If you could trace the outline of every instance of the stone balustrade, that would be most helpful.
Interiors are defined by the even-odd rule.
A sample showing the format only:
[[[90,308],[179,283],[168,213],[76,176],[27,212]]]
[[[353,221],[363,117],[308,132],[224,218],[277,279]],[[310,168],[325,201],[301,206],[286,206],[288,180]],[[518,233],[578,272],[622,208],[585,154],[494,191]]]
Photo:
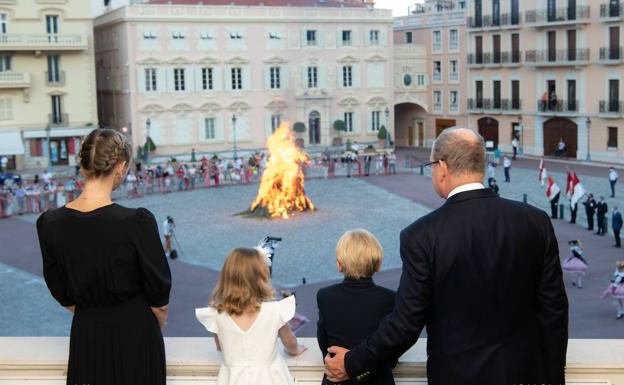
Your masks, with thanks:
[[[64,385],[68,351],[68,337],[0,337],[0,385]],[[568,350],[568,385],[624,385],[624,340],[588,340],[570,340]],[[215,384],[221,358],[220,353],[216,351],[212,338],[189,338],[178,337],[165,339],[167,357],[168,385],[200,384],[205,385]],[[302,356],[287,358],[287,362],[294,377],[297,385],[319,385],[323,374],[322,359],[315,340],[305,338],[300,341],[309,348]],[[403,356],[394,372],[398,385],[426,385],[426,339],[422,339]]]

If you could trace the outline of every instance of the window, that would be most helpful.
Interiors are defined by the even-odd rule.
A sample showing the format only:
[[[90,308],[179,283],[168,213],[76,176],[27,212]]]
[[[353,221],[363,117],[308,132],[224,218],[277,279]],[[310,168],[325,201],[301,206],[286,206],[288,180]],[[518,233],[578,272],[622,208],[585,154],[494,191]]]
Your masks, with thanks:
[[[421,74],[420,74],[418,75],[417,76],[417,85],[420,86],[425,86],[425,75]]]
[[[232,90],[242,90],[242,68],[238,67],[236,67],[231,69],[231,78]]]
[[[372,119],[372,131],[379,131],[380,129],[381,124],[380,123],[381,111],[372,111],[371,115]]]
[[[434,111],[439,112],[443,111],[442,110],[442,95],[441,91],[437,90],[433,92],[433,99]]]
[[[204,131],[205,139],[207,140],[211,140],[216,139],[216,118],[212,117],[208,118],[205,118],[205,124]]]
[[[12,99],[8,98],[1,98],[0,101],[0,120],[11,120],[12,118]]]
[[[183,68],[175,68],[174,71],[174,90],[177,91],[185,91],[185,69]]]
[[[437,30],[438,31],[433,31],[433,51],[437,52],[441,51],[442,47],[442,36],[441,31]]]
[[[459,111],[458,92],[457,90],[451,90],[449,94],[449,101],[450,111],[455,112]]]
[[[7,33],[8,21],[8,15],[5,13],[0,13],[0,34],[5,34]]]
[[[48,35],[51,35],[58,34],[59,30],[59,16],[57,15],[46,15],[46,31]]]
[[[58,83],[61,81],[60,64],[60,59],[59,55],[48,55],[47,58],[48,71],[47,74],[47,81],[50,83]]]
[[[58,124],[63,123],[63,116],[62,109],[61,96],[59,95],[52,95],[51,98],[52,108],[51,121],[50,123],[54,124]]]
[[[343,30],[342,33],[342,43],[344,46],[348,46],[352,45],[351,38],[352,40],[352,31],[350,30]]]
[[[318,86],[318,67],[313,66],[315,67],[308,67],[308,88],[317,88]]]
[[[213,90],[214,88],[214,77],[213,68],[209,67],[205,67],[201,69],[202,75],[202,90]]]
[[[458,30],[456,29],[451,29],[449,33],[449,49],[455,51],[459,49],[459,39]]]
[[[348,132],[353,132],[353,112],[345,112],[344,115],[345,131]]]
[[[201,32],[200,35],[200,39],[205,40],[212,40],[214,37],[208,32]]]
[[[408,87],[412,85],[412,76],[409,74],[405,74],[403,78],[403,80],[404,86]]]
[[[405,38],[406,44],[412,44],[413,42],[413,32],[409,31],[405,33]]]
[[[315,30],[308,30],[306,31],[306,35],[307,45],[310,46],[314,46],[316,45],[317,31]]]
[[[153,40],[157,38],[157,34],[155,32],[151,31],[144,31],[143,36],[144,39],[147,40]]]
[[[145,79],[146,83],[145,87],[146,91],[150,92],[157,91],[157,69],[155,68],[146,68],[145,71]]]
[[[281,123],[281,115],[277,114],[271,116],[271,125],[272,133],[274,133],[279,127]]]
[[[440,82],[442,80],[441,65],[441,61],[434,61],[433,64],[433,77],[434,81]]]
[[[450,60],[449,64],[450,68],[449,80],[454,82],[459,81],[459,68],[458,61],[456,60]]]
[[[610,148],[617,148],[618,146],[618,128],[616,127],[608,127],[608,140],[607,147]]]
[[[179,32],[179,31],[177,32],[173,32],[172,34],[172,38],[175,40],[182,40],[186,37],[184,32]]]
[[[353,70],[352,66],[343,66],[343,87],[352,87],[353,85]]]
[[[230,39],[233,40],[241,40],[243,37],[241,33],[239,32],[230,32]]]
[[[9,71],[11,70],[11,56],[7,55],[0,55],[0,72]]]
[[[270,67],[270,88],[273,89],[280,89],[281,87],[281,71],[280,67]]]
[[[371,30],[369,33],[369,37],[370,45],[379,45],[380,37],[380,31],[378,30]]]

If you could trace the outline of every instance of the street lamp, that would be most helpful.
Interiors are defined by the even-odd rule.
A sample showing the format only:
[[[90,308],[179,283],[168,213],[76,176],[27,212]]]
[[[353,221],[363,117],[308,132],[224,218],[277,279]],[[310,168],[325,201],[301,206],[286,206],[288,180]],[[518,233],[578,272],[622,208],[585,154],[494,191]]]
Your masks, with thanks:
[[[232,117],[233,137],[233,145],[234,143],[233,152],[233,158],[236,159],[237,159],[238,156],[237,151],[236,131],[236,123],[237,119],[235,114],[233,114]]]
[[[385,110],[386,124],[386,146],[384,147],[389,147],[390,141],[390,135],[389,120],[389,116],[390,112],[388,107],[387,106]]]
[[[589,115],[586,119],[587,140],[587,149],[586,160],[589,161],[591,160],[590,147],[590,133],[591,123],[592,123],[590,118]]]
[[[522,123],[523,119],[523,116],[520,114],[518,117],[518,125],[520,133],[520,139],[519,137],[520,143],[520,154],[523,154],[523,149],[524,149],[523,145],[524,139],[524,135],[523,128],[524,128]]]
[[[48,153],[48,164],[47,171],[50,173],[52,169],[52,160],[51,155],[52,157],[51,150],[51,137],[50,139],[51,133],[51,127],[49,123],[48,123],[45,128],[46,134],[46,142]]]
[[[151,150],[150,133],[151,121],[149,117],[148,117],[145,124],[146,124],[146,163],[148,168],[151,164]]]

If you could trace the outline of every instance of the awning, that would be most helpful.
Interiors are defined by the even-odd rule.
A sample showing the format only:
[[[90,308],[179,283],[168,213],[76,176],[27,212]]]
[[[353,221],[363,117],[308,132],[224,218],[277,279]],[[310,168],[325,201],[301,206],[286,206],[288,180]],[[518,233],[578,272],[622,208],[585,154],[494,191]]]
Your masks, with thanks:
[[[82,137],[86,136],[97,127],[88,126],[90,127],[64,128],[58,128],[54,127],[50,129],[50,138],[67,137]],[[25,139],[43,138],[47,138],[47,133],[45,129],[41,129],[37,130],[24,130],[23,135]]]
[[[0,132],[0,155],[24,155],[24,150],[23,142],[19,132]]]

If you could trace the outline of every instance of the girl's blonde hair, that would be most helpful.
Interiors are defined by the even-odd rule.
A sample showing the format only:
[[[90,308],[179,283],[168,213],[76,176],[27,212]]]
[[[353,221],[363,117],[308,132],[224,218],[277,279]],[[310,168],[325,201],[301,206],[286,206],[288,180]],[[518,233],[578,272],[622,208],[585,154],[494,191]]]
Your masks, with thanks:
[[[356,229],[346,232],[340,239],[336,247],[336,257],[343,269],[343,273],[346,277],[356,279],[372,277],[380,269],[383,258],[383,248],[377,239],[369,231],[362,229]]]
[[[616,268],[621,271],[624,270],[624,260],[622,261],[617,261],[616,264]]]
[[[217,309],[219,313],[224,312],[230,315],[240,315],[247,311],[255,311],[259,309],[262,302],[273,299],[275,295],[274,291],[270,284],[269,271],[266,261],[257,249],[238,248],[231,251],[225,261],[217,283],[211,295],[210,306]]]

